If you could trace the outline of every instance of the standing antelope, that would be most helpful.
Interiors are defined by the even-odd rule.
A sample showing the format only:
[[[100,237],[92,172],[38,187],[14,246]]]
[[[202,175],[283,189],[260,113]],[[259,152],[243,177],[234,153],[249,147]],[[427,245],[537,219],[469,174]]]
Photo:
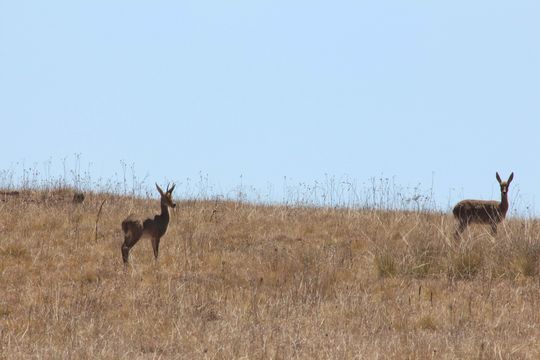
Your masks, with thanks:
[[[498,173],[496,173],[496,178],[500,185],[501,195],[501,201],[465,200],[461,201],[454,207],[453,212],[454,217],[459,221],[455,235],[456,239],[461,234],[470,223],[490,224],[492,235],[496,235],[497,231],[497,225],[504,220],[509,206],[507,193],[508,193],[509,186],[513,179],[514,175],[512,172],[507,181],[502,181]]]
[[[124,242],[121,248],[124,264],[128,264],[129,253],[130,249],[144,236],[150,236],[155,259],[157,260],[158,256],[159,244],[161,238],[166,232],[169,221],[169,212],[168,207],[175,208],[176,206],[172,199],[172,193],[175,187],[174,183],[171,188],[168,185],[165,194],[157,184],[155,185],[161,196],[161,214],[157,215],[152,219],[148,218],[143,221],[132,217],[131,215],[122,222],[122,229],[124,233]]]

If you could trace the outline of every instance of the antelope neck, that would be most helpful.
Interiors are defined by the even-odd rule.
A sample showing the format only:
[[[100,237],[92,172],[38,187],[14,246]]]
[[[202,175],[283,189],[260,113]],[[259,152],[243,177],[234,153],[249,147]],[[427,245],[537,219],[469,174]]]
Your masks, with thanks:
[[[507,211],[509,207],[508,201],[507,192],[501,192],[501,199],[500,208],[502,213],[506,214]]]
[[[161,205],[161,217],[167,220],[168,222],[169,218],[169,212],[167,204],[165,204],[162,200]]]

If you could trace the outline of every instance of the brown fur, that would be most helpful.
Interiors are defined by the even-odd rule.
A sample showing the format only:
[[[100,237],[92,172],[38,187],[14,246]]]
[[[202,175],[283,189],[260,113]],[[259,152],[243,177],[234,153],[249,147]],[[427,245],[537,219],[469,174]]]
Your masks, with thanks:
[[[171,188],[167,187],[167,191],[164,193],[156,183],[156,187],[161,195],[161,213],[153,218],[148,218],[143,221],[132,216],[131,215],[122,222],[121,226],[124,233],[124,242],[121,246],[123,263],[128,264],[129,252],[134,245],[143,237],[146,236],[150,237],[152,244],[155,259],[158,259],[159,243],[161,238],[166,232],[170,218],[169,215],[168,207],[175,208],[176,204],[172,200],[172,192],[175,186],[174,183]]]
[[[507,181],[502,181],[498,173],[496,173],[496,178],[500,185],[501,195],[501,201],[465,200],[461,201],[454,207],[453,212],[454,217],[459,221],[455,234],[456,239],[466,228],[470,223],[484,224],[490,224],[492,235],[496,235],[498,224],[504,220],[509,207],[507,195],[510,183],[513,179],[514,174],[512,173]]]

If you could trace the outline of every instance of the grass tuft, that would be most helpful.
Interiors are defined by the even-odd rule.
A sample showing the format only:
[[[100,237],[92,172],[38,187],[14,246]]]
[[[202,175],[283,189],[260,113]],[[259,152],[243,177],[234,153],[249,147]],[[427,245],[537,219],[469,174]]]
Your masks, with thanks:
[[[7,257],[9,257],[17,259],[29,259],[30,257],[30,253],[28,249],[23,246],[25,245],[19,244],[8,244],[0,249],[0,256]]]
[[[382,251],[381,253],[376,255],[374,260],[377,271],[379,277],[392,277],[397,275],[397,265],[393,255],[387,251]]]
[[[470,247],[471,246],[466,246],[459,249],[456,253],[452,254],[448,257],[449,262],[448,267],[448,276],[454,279],[461,280],[471,280],[478,274],[481,269],[483,261],[483,256],[482,249],[476,246]]]
[[[425,316],[418,320],[417,327],[423,330],[436,331],[437,329],[436,323],[433,317],[429,315]]]

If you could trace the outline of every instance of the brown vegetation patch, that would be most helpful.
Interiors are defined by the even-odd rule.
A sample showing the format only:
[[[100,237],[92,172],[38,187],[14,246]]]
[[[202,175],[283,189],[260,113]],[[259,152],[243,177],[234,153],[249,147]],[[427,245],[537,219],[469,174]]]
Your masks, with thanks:
[[[411,212],[250,205],[231,201],[183,201],[172,214],[168,231],[161,241],[159,262],[155,263],[149,241],[144,238],[133,248],[129,266],[123,267],[119,248],[123,240],[119,224],[130,212],[152,217],[158,201],[89,193],[81,204],[72,204],[72,193],[21,193],[0,205],[0,350],[9,358],[360,358],[512,358],[537,359],[540,355],[537,340],[540,334],[539,292],[540,221],[511,219],[501,225],[498,237],[492,238],[484,226],[470,226],[459,243],[453,240],[454,219],[445,213]],[[96,214],[105,199],[96,236]],[[50,196],[63,197],[63,201],[53,201]]]

